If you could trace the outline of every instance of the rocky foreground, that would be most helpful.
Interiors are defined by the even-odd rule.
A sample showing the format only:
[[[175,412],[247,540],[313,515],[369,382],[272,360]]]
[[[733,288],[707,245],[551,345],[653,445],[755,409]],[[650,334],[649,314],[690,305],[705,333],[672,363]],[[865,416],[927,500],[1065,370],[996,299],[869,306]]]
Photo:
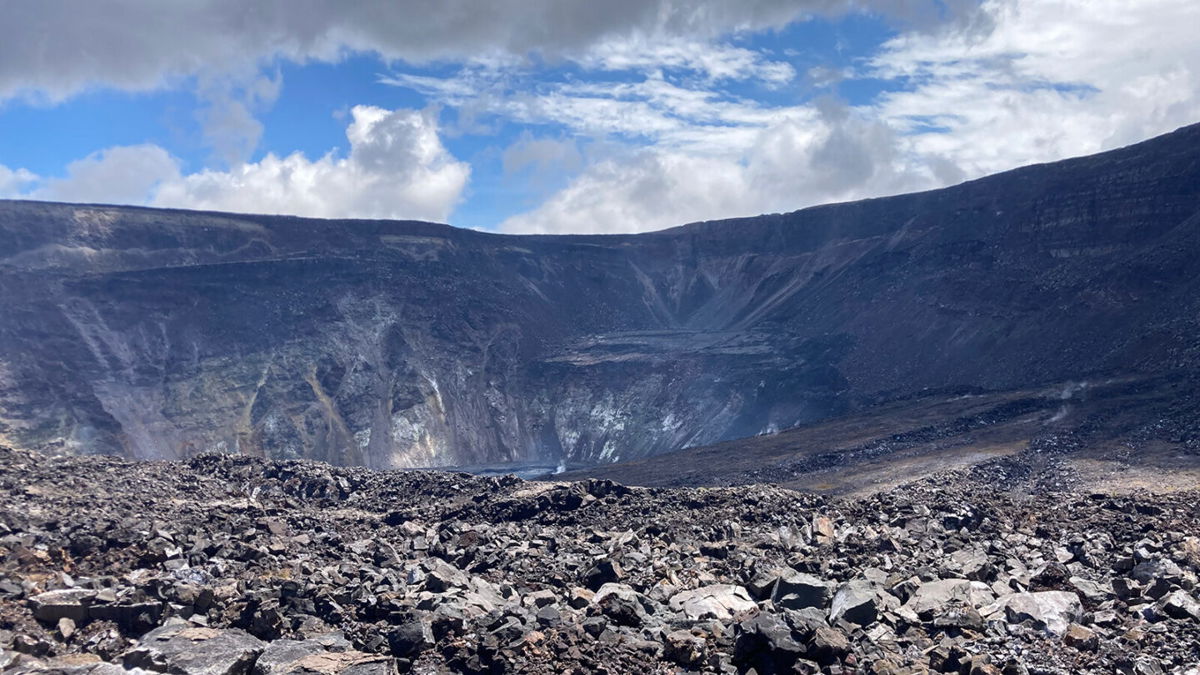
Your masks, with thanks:
[[[757,485],[730,489],[634,489],[601,480],[558,485],[453,474],[383,472],[210,454],[185,463],[133,463],[107,458],[48,458],[0,448],[0,668],[17,672],[115,673],[125,669],[188,674],[378,673],[803,672],[850,673],[1194,673],[1200,660],[1200,493],[1114,495],[1073,493],[1070,472],[1050,459],[1026,453],[849,503]]]

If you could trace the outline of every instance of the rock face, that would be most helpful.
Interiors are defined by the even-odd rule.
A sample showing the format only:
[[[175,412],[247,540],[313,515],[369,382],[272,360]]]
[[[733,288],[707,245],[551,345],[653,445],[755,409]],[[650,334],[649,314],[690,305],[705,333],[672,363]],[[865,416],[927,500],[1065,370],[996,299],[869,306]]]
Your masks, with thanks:
[[[1118,496],[1062,488],[1062,476],[1031,459],[1024,478],[997,491],[994,461],[858,499],[838,500],[767,486],[697,489],[631,489],[602,481],[532,484],[516,478],[336,467],[312,462],[276,462],[243,456],[205,455],[186,462],[131,462],[107,457],[53,458],[0,448],[0,671],[19,673],[161,672],[182,675],[391,675],[395,673],[797,673],[1192,673],[1200,658],[1200,567],[1191,538],[1200,528],[1200,495],[1196,491]],[[598,557],[620,566],[620,578],[589,591]],[[993,569],[985,583],[949,561],[981,558]],[[827,518],[836,538],[801,530],[816,517]],[[1090,580],[1090,597],[1067,590]]]
[[[0,435],[16,445],[65,453],[115,453],[138,458],[180,458],[211,450],[382,467],[465,465],[511,461],[609,462],[785,428],[874,401],[942,387],[1006,388],[1135,370],[1157,372],[1195,368],[1200,293],[1200,125],[1141,144],[1092,157],[1023,169],[938,191],[681,228],[637,236],[501,236],[418,222],[328,221],[6,201],[0,208]]]

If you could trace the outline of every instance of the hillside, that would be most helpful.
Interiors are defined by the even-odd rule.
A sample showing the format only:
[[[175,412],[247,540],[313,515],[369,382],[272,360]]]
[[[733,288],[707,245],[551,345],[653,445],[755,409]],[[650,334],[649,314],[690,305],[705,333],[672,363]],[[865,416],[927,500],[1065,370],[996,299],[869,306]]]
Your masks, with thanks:
[[[339,221],[27,202],[0,202],[0,437],[12,445],[58,453],[104,453],[144,459],[184,458],[209,450],[377,467],[480,465],[501,462],[592,464],[632,459],[794,427],[934,390],[1008,391],[1078,380],[1167,376],[1195,369],[1200,301],[1200,125],[1102,155],[1030,167],[941,190],[626,236],[503,236],[419,222]]]

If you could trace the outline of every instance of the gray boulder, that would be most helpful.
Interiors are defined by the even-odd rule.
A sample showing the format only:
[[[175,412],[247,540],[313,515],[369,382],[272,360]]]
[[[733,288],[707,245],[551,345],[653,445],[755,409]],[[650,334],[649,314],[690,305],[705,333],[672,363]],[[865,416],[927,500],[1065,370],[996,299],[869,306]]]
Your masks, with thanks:
[[[1197,600],[1184,590],[1176,590],[1163,597],[1158,606],[1160,611],[1167,616],[1176,619],[1190,619],[1194,621],[1200,621],[1200,604]]]
[[[436,643],[428,612],[420,611],[413,611],[401,618],[394,627],[387,632],[386,638],[393,654],[400,657],[407,657],[414,656],[431,647]]]
[[[1134,579],[1143,584],[1149,583],[1156,579],[1162,578],[1177,584],[1182,579],[1182,570],[1177,564],[1170,560],[1164,559],[1152,559],[1135,565],[1129,575]]]
[[[324,646],[312,640],[284,640],[270,642],[256,661],[253,670],[254,675],[277,675],[290,672],[292,664],[308,656],[325,652]]]
[[[256,659],[265,650],[266,644],[242,630],[233,629],[216,629],[194,626],[182,621],[173,621],[146,634],[134,648],[124,654],[123,663],[126,668],[141,668],[152,671],[193,675],[243,675],[250,673]]]
[[[856,579],[848,582],[840,587],[831,602],[829,618],[830,624],[843,619],[851,623],[866,626],[876,621],[882,609],[882,599],[877,588],[871,583],[864,579]]]
[[[606,558],[599,561],[583,575],[583,582],[586,587],[593,590],[598,590],[605,584],[618,582],[625,577],[625,573],[619,562],[613,559]]]
[[[725,584],[716,584],[693,590],[680,592],[670,598],[669,605],[672,610],[685,616],[692,621],[708,619],[728,620],[733,618],[734,614],[756,608],[757,604],[751,599],[749,593],[744,587]]]
[[[796,610],[812,607],[824,609],[828,607],[837,589],[837,584],[809,574],[799,572],[786,567],[775,583],[772,599],[779,606]]]
[[[31,598],[30,602],[35,618],[47,622],[55,623],[64,618],[71,620],[78,623],[86,621],[89,615],[89,608],[96,595],[96,591],[84,589],[64,589],[45,592]]]
[[[424,589],[436,593],[442,593],[454,588],[466,588],[470,583],[470,577],[466,573],[450,564],[439,558],[429,558],[420,562],[425,573]]]
[[[947,579],[923,583],[914,590],[904,606],[923,620],[928,621],[940,613],[942,609],[954,602],[966,607],[976,608],[994,601],[995,596],[986,584],[960,579]]]
[[[966,578],[977,581],[988,581],[995,577],[996,569],[984,552],[978,549],[965,549],[950,554],[951,565]]]
[[[506,601],[497,587],[484,579],[476,577],[470,579],[463,597],[463,605],[469,614],[485,614],[506,605]]]
[[[604,615],[615,624],[635,628],[642,626],[649,617],[645,607],[646,603],[643,597],[628,585],[616,583],[607,583],[600,587],[595,596],[594,601]]]
[[[1002,599],[1007,620],[1012,623],[1032,622],[1034,626],[1056,636],[1063,635],[1071,623],[1079,621],[1083,613],[1082,605],[1079,597],[1076,593],[1063,591],[1044,591],[1029,593],[1016,593]]]
[[[807,651],[807,647],[797,640],[791,628],[777,616],[763,613],[737,625],[733,661],[744,669],[752,668],[761,673],[808,672],[816,672],[815,667],[809,671],[800,670],[800,666]]]
[[[388,657],[355,651],[329,652],[319,640],[278,640],[269,644],[256,661],[253,670],[253,675],[308,675],[314,673],[325,675],[392,675],[397,672],[395,661]]]
[[[1071,576],[1068,583],[1082,596],[1092,602],[1098,603],[1108,599],[1114,595],[1111,583],[1102,584],[1088,579],[1077,576]]]
[[[687,667],[697,667],[703,662],[706,652],[706,641],[687,630],[677,630],[667,634],[664,639],[664,656],[675,663]]]

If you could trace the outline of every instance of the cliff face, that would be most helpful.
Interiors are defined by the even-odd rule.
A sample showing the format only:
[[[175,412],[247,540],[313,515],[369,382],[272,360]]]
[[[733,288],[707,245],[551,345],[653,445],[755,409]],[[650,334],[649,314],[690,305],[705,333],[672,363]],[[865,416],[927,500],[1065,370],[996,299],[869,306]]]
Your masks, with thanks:
[[[939,191],[809,209],[795,213],[699,224],[637,236],[501,236],[418,222],[337,221],[22,202],[0,202],[0,441],[52,451],[173,459],[212,449],[383,467],[456,465],[514,461],[615,461],[793,426],[884,399],[945,387],[1009,388],[1106,374],[1192,369],[1200,358],[1200,125],[1134,146],[1089,158],[1031,167]]]

